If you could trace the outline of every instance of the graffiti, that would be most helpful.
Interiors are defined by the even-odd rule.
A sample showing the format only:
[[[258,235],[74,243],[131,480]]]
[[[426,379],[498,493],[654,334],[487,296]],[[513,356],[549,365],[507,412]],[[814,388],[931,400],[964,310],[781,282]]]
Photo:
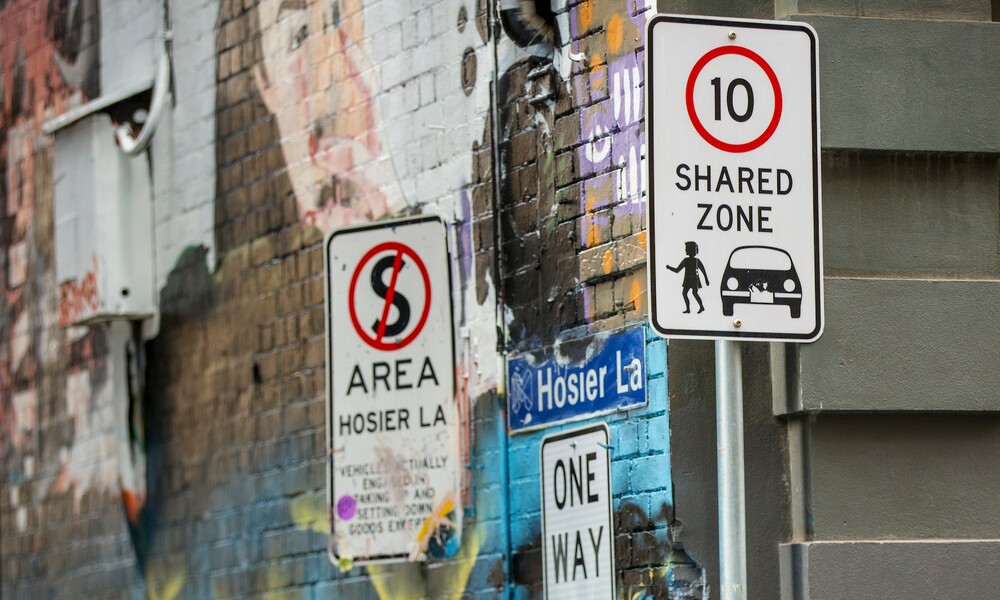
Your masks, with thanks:
[[[37,425],[38,407],[38,401],[36,392],[30,389],[14,394],[11,401],[13,420],[11,435],[11,442],[14,447],[21,447],[25,444],[27,436],[34,432]]]
[[[417,532],[416,542],[409,556],[410,561],[419,560],[423,554],[438,557],[449,556],[454,556],[458,550],[457,545],[458,541],[453,534],[455,527],[455,518],[461,518],[461,511],[455,511],[457,507],[453,492],[448,492],[443,500],[437,504],[429,517],[422,523]]]
[[[416,563],[369,565],[367,569],[372,584],[381,600],[398,600],[412,598],[444,598],[456,600],[465,597],[466,586],[487,536],[482,525],[473,523],[463,528],[460,548],[447,563],[448,569],[430,578],[426,564]],[[421,527],[420,536],[432,545],[456,545],[458,540],[450,543],[439,535],[444,531],[432,521],[440,521],[454,510],[453,499],[448,499],[440,505],[433,516]],[[482,510],[481,504],[487,501],[483,494],[477,496],[477,510]],[[432,533],[435,529],[440,533]]]
[[[429,581],[424,565],[409,563],[401,565],[371,565],[367,567],[371,582],[381,600],[398,600],[414,598],[441,598],[455,600],[465,597],[465,589],[483,543],[484,536],[479,527],[466,527],[464,533],[460,553],[448,563],[449,567],[442,576]]]
[[[572,51],[583,58],[586,77],[577,78],[572,93],[580,105],[581,145],[578,153],[581,175],[586,177],[580,205],[586,217],[581,224],[581,235],[588,248],[608,241],[605,232],[612,217],[601,209],[612,208],[611,215],[641,215],[645,196],[644,165],[646,158],[646,139],[643,121],[643,53],[636,50],[644,44],[645,20],[652,6],[645,0],[632,3],[621,12],[622,6],[612,3],[587,0],[576,7],[571,16],[574,41]],[[602,35],[584,36],[596,23],[606,23]]]
[[[147,492],[147,463],[148,451],[146,431],[147,410],[145,385],[146,375],[145,345],[140,322],[131,322],[129,336],[125,349],[125,363],[127,386],[127,398],[124,408],[119,401],[115,405],[115,414],[118,466],[118,486],[133,548],[140,570],[144,569],[148,555],[152,527]]]
[[[53,58],[63,79],[67,84],[79,87],[86,98],[97,97],[99,88],[98,55],[100,24],[98,13],[100,9],[98,0],[48,0],[49,23],[46,31],[54,41],[56,46]]]
[[[187,568],[177,560],[162,560],[150,568],[150,579],[157,582],[147,587],[147,595],[150,600],[175,600],[180,597],[187,582]]]
[[[674,520],[669,505],[662,503],[654,516],[633,502],[622,502],[615,513],[616,532],[615,543],[619,575],[618,600],[644,600],[651,599],[695,600],[708,597],[704,569],[686,550],[679,539],[680,525]],[[540,534],[536,533],[534,538],[518,547],[514,554],[512,568],[515,585],[539,589],[543,580]],[[656,526],[663,523],[673,523],[669,529]]]
[[[468,580],[479,556],[480,551],[487,537],[483,525],[474,524],[463,528],[463,538],[457,552],[451,552],[447,570],[437,572],[434,578],[429,578],[425,563],[374,564],[366,566],[373,588],[381,600],[393,600],[426,597],[459,599],[463,597]],[[303,496],[290,501],[289,508],[292,520],[299,530],[326,534],[330,531],[325,497],[319,496]],[[433,546],[443,547],[449,544],[440,525],[449,518],[455,507],[453,498],[449,497],[439,504],[433,515],[420,528],[418,538],[429,553],[443,555],[434,552]],[[342,573],[350,572],[354,567],[353,561],[345,559],[338,565]],[[490,500],[483,494],[478,494],[476,510],[484,510],[482,504]]]
[[[24,471],[54,472],[56,477],[31,498],[32,509],[39,510],[47,492],[66,492],[75,485],[77,508],[84,488],[106,489],[113,482],[99,458],[107,363],[102,331],[61,330],[58,326],[93,304],[96,294],[96,277],[58,289],[53,271],[51,138],[41,135],[42,123],[97,94],[96,0],[75,3],[53,0],[47,4],[24,0],[8,0],[0,4],[0,110],[0,249],[7,260],[0,260],[0,369],[0,417],[3,427],[4,467],[8,481]],[[37,418],[56,399],[66,401],[72,429],[48,437],[48,446],[59,450],[44,452],[41,445],[25,443],[48,423]],[[20,501],[14,503],[19,515],[25,507]]]
[[[59,324],[63,326],[69,325],[89,315],[98,309],[99,299],[97,286],[98,276],[98,267],[96,255],[92,257],[93,268],[85,273],[82,278],[65,281],[59,284]]]
[[[496,53],[468,37],[487,36],[488,2],[448,6],[460,13],[439,32],[437,7],[412,22],[420,44],[446,32],[455,44],[432,47],[436,60],[448,55],[446,68],[428,67],[424,80],[389,84],[392,68],[378,53],[415,54],[375,47],[391,37],[377,17],[399,9],[398,4],[340,0],[274,0],[220,5],[218,46],[244,39],[216,56],[220,74],[217,96],[220,168],[214,227],[219,257],[203,246],[166,258],[162,327],[147,364],[135,331],[58,329],[54,324],[72,322],[95,296],[99,272],[62,287],[53,282],[51,226],[39,226],[51,202],[50,150],[38,134],[39,123],[95,93],[98,0],[47,0],[49,41],[41,51],[20,48],[6,30],[1,39],[4,108],[1,118],[4,207],[0,227],[3,311],[12,318],[0,325],[0,379],[5,448],[18,447],[4,458],[7,477],[37,471],[28,448],[51,414],[68,417],[54,449],[47,447],[39,468],[54,474],[47,492],[68,494],[80,503],[86,491],[97,490],[121,504],[148,597],[277,595],[293,587],[287,566],[324,558],[315,546],[289,556],[283,544],[299,546],[291,534],[265,555],[255,547],[277,527],[312,541],[330,531],[321,482],[296,478],[325,455],[312,406],[322,395],[322,293],[317,299],[322,231],[414,211],[435,211],[455,220],[458,401],[462,412],[463,458],[468,474],[460,495],[435,499],[434,515],[417,527],[415,552],[432,558],[429,564],[366,567],[374,590],[382,598],[463,596],[476,566],[498,590],[506,583],[501,545],[495,541],[499,468],[485,468],[478,462],[494,462],[503,422],[494,415],[498,376],[495,252],[545,285],[510,291],[518,328],[531,333],[535,321],[548,321],[536,333],[545,339],[581,322],[578,248],[608,241],[611,218],[640,212],[642,180],[634,159],[646,153],[638,118],[642,105],[634,44],[642,17],[573,3],[574,18],[605,25],[603,50],[575,41],[598,91],[585,97],[568,83],[572,104],[559,110],[580,125],[577,139],[567,143],[573,181],[588,192],[575,199],[593,229],[554,219],[556,178],[563,176],[557,153],[533,137],[519,139],[515,150],[532,153],[538,189],[530,190],[531,172],[513,151],[506,154],[501,189],[539,200],[535,218],[503,222],[510,246],[494,249],[493,162],[492,116],[485,114]],[[504,76],[499,95],[506,104],[500,127],[551,135],[555,120],[550,106],[539,110],[524,96],[526,68]],[[22,504],[40,501],[24,487],[14,523],[29,529],[37,519]],[[225,541],[200,537],[216,534],[256,549],[225,564]],[[111,404],[112,375],[128,379],[127,402]],[[150,448],[156,435],[171,437],[161,463]],[[268,500],[252,507],[246,501],[248,478]],[[346,562],[344,576],[324,563],[332,578],[356,579],[364,573]],[[623,284],[634,303],[640,294],[635,277]],[[613,276],[618,258],[605,257],[604,275]],[[190,240],[168,239],[167,249],[184,248]],[[470,397],[484,400],[477,415],[471,416]],[[166,505],[168,516],[156,523],[151,516]],[[384,119],[393,103],[401,104],[394,120]],[[293,418],[293,412],[307,405],[309,417]],[[174,16],[177,34],[184,34],[180,12]],[[178,566],[177,545],[190,550]],[[7,0],[4,6],[26,6],[26,0]],[[489,540],[493,556],[479,555]],[[453,536],[462,518],[461,543]]]
[[[99,329],[92,333],[83,333],[79,340],[71,343],[71,362],[66,374],[64,394],[67,415],[74,425],[73,439],[62,442],[59,448],[58,474],[50,490],[57,493],[72,493],[74,511],[79,512],[84,494],[90,489],[108,491],[117,489],[118,470],[115,463],[108,459],[107,450],[114,447],[115,439],[111,424],[114,418],[112,412],[112,388],[110,374],[108,337],[106,329]]]

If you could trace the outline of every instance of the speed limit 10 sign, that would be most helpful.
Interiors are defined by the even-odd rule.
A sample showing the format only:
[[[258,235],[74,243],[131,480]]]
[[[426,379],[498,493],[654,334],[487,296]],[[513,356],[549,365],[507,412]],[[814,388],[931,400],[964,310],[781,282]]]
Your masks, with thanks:
[[[668,337],[814,342],[823,330],[822,252],[821,248],[817,44],[816,32],[807,24],[660,15],[650,21],[647,41],[648,219],[648,270],[650,282],[650,323],[657,332]]]

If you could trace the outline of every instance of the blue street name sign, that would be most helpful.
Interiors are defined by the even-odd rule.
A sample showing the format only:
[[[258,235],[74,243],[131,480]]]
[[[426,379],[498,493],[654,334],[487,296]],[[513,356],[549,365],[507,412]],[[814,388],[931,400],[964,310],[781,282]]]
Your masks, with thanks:
[[[645,336],[642,326],[637,326],[565,342],[512,357],[507,362],[509,430],[514,433],[582,419],[610,412],[634,408],[646,404],[645,373]]]

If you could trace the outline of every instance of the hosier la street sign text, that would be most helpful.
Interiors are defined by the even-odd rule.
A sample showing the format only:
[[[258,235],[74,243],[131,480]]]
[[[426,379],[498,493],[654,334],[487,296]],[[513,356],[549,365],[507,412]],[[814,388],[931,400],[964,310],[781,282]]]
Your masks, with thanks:
[[[651,290],[650,323],[660,335],[672,337],[812,342],[823,330],[823,291],[821,251],[817,37],[808,24],[660,15],[650,20],[647,71],[647,121],[649,144],[648,270]]]
[[[449,556],[456,554],[461,537],[461,526],[459,424],[455,394],[451,287],[446,228],[438,218],[426,217],[405,221],[386,222],[333,232],[326,242],[328,370],[328,432],[330,453],[329,490],[331,525],[331,559],[359,562],[422,560],[426,555]]]
[[[646,404],[645,373],[645,333],[643,327],[633,327],[605,332],[577,340],[566,341],[534,351],[510,357],[508,361],[508,426],[512,434],[616,411],[633,409]]]

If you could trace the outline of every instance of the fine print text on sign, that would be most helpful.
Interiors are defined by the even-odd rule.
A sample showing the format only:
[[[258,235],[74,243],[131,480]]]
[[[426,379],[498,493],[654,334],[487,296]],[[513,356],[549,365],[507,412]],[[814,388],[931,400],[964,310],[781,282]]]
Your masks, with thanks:
[[[635,326],[562,343],[508,358],[508,417],[510,431],[515,433],[619,410],[635,408],[646,404],[645,375],[645,335],[642,327]]]
[[[801,23],[713,19],[698,17],[656,16],[650,23],[647,74],[650,185],[649,230],[650,323],[662,336],[785,341],[815,341],[823,331],[820,204],[817,57],[815,31]]]
[[[550,599],[605,600],[615,597],[615,567],[608,426],[603,423],[546,436],[541,443],[541,468],[544,582],[545,597]]]
[[[452,556],[458,549],[461,527],[459,427],[455,398],[454,355],[449,261],[445,226],[438,218],[419,218],[414,220],[387,222],[334,232],[327,240],[328,359],[329,434],[330,440],[331,558],[361,562],[419,560],[429,555]]]

